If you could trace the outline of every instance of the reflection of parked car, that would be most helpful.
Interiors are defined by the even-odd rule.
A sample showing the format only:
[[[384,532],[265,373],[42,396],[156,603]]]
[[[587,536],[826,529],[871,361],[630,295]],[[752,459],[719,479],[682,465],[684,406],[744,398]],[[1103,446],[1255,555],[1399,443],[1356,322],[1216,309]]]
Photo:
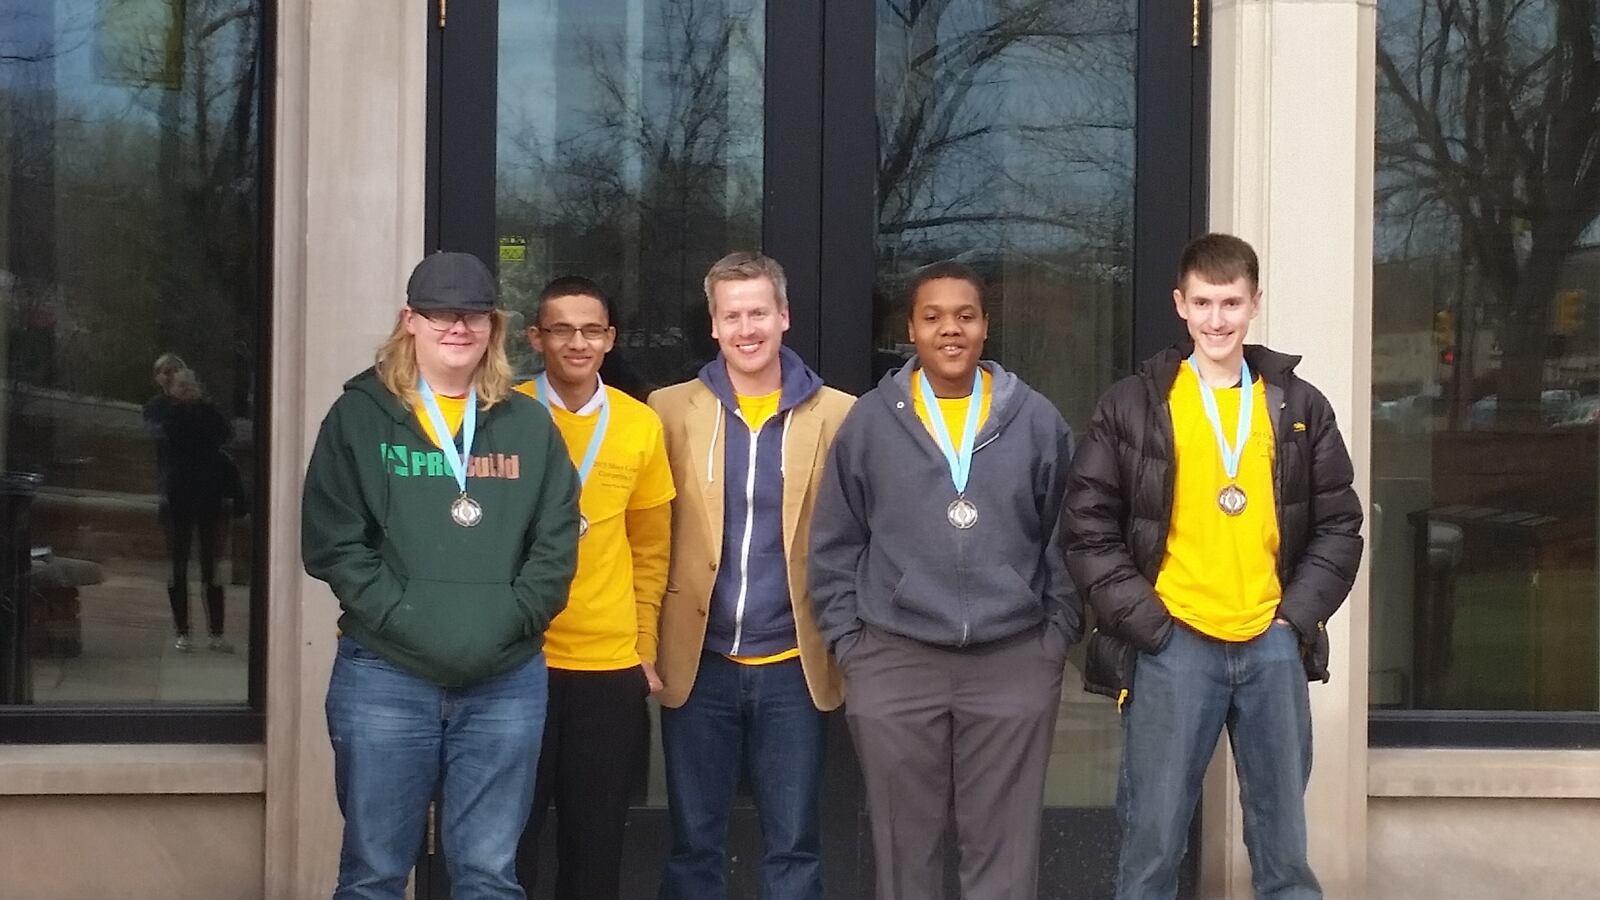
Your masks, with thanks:
[[[1543,424],[1549,426],[1558,424],[1567,418],[1573,405],[1580,399],[1577,391],[1568,389],[1543,390],[1540,395],[1540,417]],[[1486,428],[1494,425],[1498,414],[1498,398],[1496,394],[1489,394],[1474,402],[1470,408],[1469,425],[1473,428]]]
[[[1431,403],[1429,398],[1416,395],[1409,395],[1390,400],[1373,400],[1373,418],[1376,423],[1384,423],[1399,431],[1425,431],[1431,418]]]
[[[1562,419],[1555,424],[1561,427],[1578,427],[1594,425],[1600,422],[1600,395],[1589,395],[1580,397],[1570,405]]]
[[[1419,393],[1409,394],[1388,399],[1374,397],[1372,414],[1374,423],[1384,425],[1396,432],[1409,433],[1427,432],[1433,427],[1437,417],[1444,415],[1442,391],[1438,385],[1426,385]]]

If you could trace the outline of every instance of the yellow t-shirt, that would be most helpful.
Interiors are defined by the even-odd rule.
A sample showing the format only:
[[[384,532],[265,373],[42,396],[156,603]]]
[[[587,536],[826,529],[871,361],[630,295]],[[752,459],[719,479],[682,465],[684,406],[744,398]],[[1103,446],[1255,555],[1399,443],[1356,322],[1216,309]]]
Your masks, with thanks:
[[[959,453],[964,435],[965,422],[971,394],[963,397],[949,398],[936,397],[953,449]],[[933,426],[923,402],[920,381],[925,377],[919,368],[914,374],[911,392],[914,412],[933,436]],[[988,371],[981,370],[981,396],[977,428],[981,430],[989,415],[992,398],[992,377]]]
[[[1228,482],[1222,463],[1222,454],[1201,399],[1198,378],[1189,365],[1181,365],[1169,397],[1175,448],[1173,507],[1164,557],[1154,589],[1172,615],[1202,633],[1224,641],[1246,641],[1269,629],[1282,596],[1276,568],[1280,540],[1272,479],[1275,445],[1263,382],[1255,385],[1251,428],[1242,457],[1236,483],[1247,494],[1247,504],[1241,515],[1229,517],[1218,506],[1218,495]],[[1231,442],[1236,433],[1242,388],[1214,390],[1223,433]]]
[[[736,393],[736,398],[742,418],[752,433],[760,431],[767,421],[777,413],[781,399],[781,389],[764,395],[750,396]]]
[[[741,416],[752,434],[759,431],[767,421],[777,414],[781,399],[781,388],[768,394],[755,396],[735,394]],[[799,650],[797,646],[774,654],[759,656],[744,656],[726,655],[729,660],[745,665],[766,665],[790,660],[799,657]]]
[[[675,495],[661,424],[653,410],[622,392],[606,386],[611,413],[607,432],[580,497],[580,510],[590,525],[579,545],[577,568],[566,607],[551,623],[544,636],[544,651],[550,668],[585,671],[609,671],[636,666],[644,659],[654,662],[657,620],[668,567],[670,519],[663,516],[659,522],[632,513],[665,506]],[[584,416],[552,405],[549,410],[575,465],[581,463],[600,417],[599,410]],[[517,390],[536,397],[533,382],[517,386]]]
[[[458,434],[463,422],[466,402],[466,397],[452,397],[436,394],[436,400],[447,427],[452,435]],[[437,446],[443,448],[443,443],[439,436],[435,434],[425,404],[419,402],[414,409],[424,434]]]

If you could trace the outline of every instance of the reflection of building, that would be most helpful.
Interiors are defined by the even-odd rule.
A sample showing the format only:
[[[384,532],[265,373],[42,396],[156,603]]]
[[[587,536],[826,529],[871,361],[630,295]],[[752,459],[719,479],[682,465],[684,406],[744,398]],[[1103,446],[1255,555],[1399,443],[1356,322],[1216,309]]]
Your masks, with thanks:
[[[264,205],[236,211],[234,226],[262,215],[271,252],[259,321],[182,279],[236,256],[202,253],[166,275],[186,290],[168,298],[126,291],[127,260],[204,244],[195,234],[76,246],[98,251],[59,255],[39,242],[57,226],[17,229],[23,211],[84,230],[149,214],[145,195],[40,195],[72,174],[61,164],[100,150],[72,130],[22,142],[13,127],[28,116],[71,118],[52,99],[23,108],[6,65],[0,72],[0,268],[96,299],[57,322],[99,313],[97,352],[66,356],[68,375],[122,387],[121,405],[53,418],[59,428],[89,428],[126,479],[149,478],[149,461],[111,437],[135,428],[129,405],[147,395],[158,319],[229,337],[198,370],[213,379],[238,369],[235,410],[269,397],[255,425],[265,486],[257,590],[256,696],[246,697],[246,666],[210,669],[244,722],[193,735],[208,709],[99,701],[149,722],[138,745],[105,730],[88,746],[83,711],[0,709],[0,743],[41,720],[57,730],[0,751],[0,895],[50,899],[108,895],[292,900],[327,895],[339,836],[322,707],[336,611],[324,588],[300,573],[296,524],[306,445],[343,378],[364,364],[390,326],[409,266],[460,219],[480,232],[465,247],[523,247],[499,268],[509,301],[523,303],[549,274],[594,266],[623,303],[621,345],[654,380],[677,376],[706,351],[698,280],[712,251],[760,238],[791,267],[795,340],[834,381],[857,389],[900,348],[893,289],[925,256],[965,253],[998,283],[991,350],[1042,386],[1081,431],[1096,391],[1170,330],[1167,247],[1202,222],[1252,238],[1264,254],[1267,302],[1255,333],[1293,354],[1335,403],[1372,509],[1367,571],[1332,630],[1334,681],[1312,687],[1318,757],[1310,791],[1314,858],[1330,897],[1585,897],[1600,873],[1591,845],[1600,833],[1595,556],[1597,432],[1584,416],[1600,396],[1600,276],[1592,242],[1564,257],[1559,289],[1588,289],[1589,307],[1543,358],[1543,383],[1502,387],[1494,319],[1466,315],[1455,292],[1460,255],[1433,230],[1424,251],[1400,252],[1393,217],[1374,219],[1378,8],[1356,0],[1203,4],[1199,56],[1191,54],[1189,3],[1042,3],[1048,15],[1096,14],[1093,53],[1061,56],[1034,45],[987,72],[977,111],[1012,117],[955,157],[922,156],[938,177],[875,170],[876,126],[893,67],[938,57],[930,36],[980,30],[993,10],[1035,6],[961,0],[945,26],[872,46],[859,35],[895,28],[883,4],[718,2],[695,8],[746,17],[737,60],[698,81],[675,80],[683,48],[648,32],[670,0],[501,5],[500,83],[492,103],[460,85],[495,83],[493,25],[471,31],[474,4],[323,3],[277,0]],[[1102,851],[1114,838],[1115,712],[1096,698],[1068,692],[1052,761],[1049,828]],[[1196,854],[1203,898],[1250,895],[1230,777],[1218,766],[1207,788]],[[152,539],[145,507],[140,534],[110,530],[133,507],[124,488],[41,513],[41,521],[90,547]],[[157,169],[149,196],[182,196],[194,209],[224,194],[185,187],[153,123],[97,173],[107,181]],[[682,86],[712,85],[697,110],[722,131],[685,156],[639,139]],[[0,272],[5,326],[34,331],[5,341],[7,405],[23,364],[62,359],[62,329],[15,317],[27,298]],[[0,0],[0,61],[27,42],[94,3]],[[615,30],[622,90],[604,103],[575,31],[598,20]],[[108,568],[105,612],[148,617],[149,608],[116,603],[130,578],[160,589],[156,570]],[[850,794],[828,797],[829,837],[852,849],[859,810]],[[509,169],[479,171],[449,156],[478,135]],[[925,209],[974,224],[896,230]],[[12,406],[7,406],[5,451],[32,450]],[[879,218],[876,175],[906,188]],[[1089,867],[1095,857],[1066,842],[1054,865]],[[207,184],[244,184],[250,173],[212,165]],[[149,123],[191,110],[153,94]],[[229,331],[246,318],[264,325],[259,346]],[[638,823],[660,829],[660,797],[646,798]],[[1177,62],[1134,57],[1144,44],[1175,48]],[[471,58],[465,74],[441,89],[439,67]],[[218,108],[210,147],[220,149],[231,109]],[[623,189],[608,195],[589,176],[616,171]],[[30,404],[103,402],[32,392]],[[219,4],[189,0],[190,27]],[[1195,105],[1205,127],[1172,135]],[[526,126],[527,142],[496,115],[503,109]],[[930,149],[966,133],[958,117]],[[1385,18],[1424,4],[1382,4]],[[1196,59],[1201,78],[1172,83]],[[603,158],[586,172],[574,148]],[[122,336],[138,353],[102,350]],[[669,202],[689,184],[696,202]],[[1040,170],[1052,153],[1073,163]]]

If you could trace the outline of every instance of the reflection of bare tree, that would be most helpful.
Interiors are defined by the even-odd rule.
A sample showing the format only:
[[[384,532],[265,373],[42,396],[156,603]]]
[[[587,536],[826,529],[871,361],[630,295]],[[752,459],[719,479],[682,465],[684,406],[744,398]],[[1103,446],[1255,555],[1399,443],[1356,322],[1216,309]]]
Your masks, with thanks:
[[[891,240],[924,229],[955,229],[971,235],[974,228],[1004,224],[1068,228],[1085,238],[1106,236],[1105,222],[1089,223],[1084,215],[1092,205],[1110,213],[1116,195],[1131,192],[1133,108],[1131,90],[1134,20],[1127,3],[975,2],[960,0],[884,0],[880,8],[878,221],[880,234]],[[1085,190],[1072,191],[1073,180],[1098,182],[1100,197],[1086,204]],[[996,164],[1006,146],[1027,159],[1020,167]]]
[[[259,230],[258,125],[259,4],[242,0],[190,0],[183,4],[40,5],[56,14],[41,20],[26,60],[0,60],[0,137],[17,155],[9,165],[11,204],[5,212],[13,234],[31,235],[31,246],[11,261],[21,277],[20,294],[46,305],[57,366],[39,385],[99,396],[141,401],[148,390],[150,361],[157,352],[181,349],[235,413],[247,414],[251,384],[246,371],[255,360]]]
[[[683,363],[682,342],[705,331],[699,282],[709,264],[734,244],[754,244],[760,239],[760,17],[731,14],[727,4],[702,0],[669,0],[652,6],[640,35],[607,21],[577,32],[572,42],[579,64],[566,70],[586,72],[582,85],[563,85],[557,131],[548,153],[539,152],[541,135],[531,127],[511,142],[517,155],[533,160],[521,197],[508,203],[503,175],[501,210],[521,226],[550,234],[553,258],[622,284],[623,328],[647,344],[632,356],[657,379],[676,378]],[[736,81],[738,71],[748,72],[747,84]]]
[[[1600,59],[1595,55],[1600,9],[1592,0],[1417,0],[1405,14],[1389,7],[1377,50],[1380,81],[1379,133],[1380,199],[1418,228],[1428,218],[1454,220],[1445,232],[1460,244],[1455,251],[1490,292],[1503,356],[1498,388],[1500,421],[1523,425],[1537,424],[1554,297],[1562,262],[1600,211]]]

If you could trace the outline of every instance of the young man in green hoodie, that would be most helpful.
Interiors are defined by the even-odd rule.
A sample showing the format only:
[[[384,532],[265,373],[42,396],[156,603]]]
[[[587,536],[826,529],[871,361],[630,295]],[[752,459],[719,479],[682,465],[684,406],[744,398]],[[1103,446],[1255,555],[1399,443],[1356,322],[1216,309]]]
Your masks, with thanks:
[[[495,307],[496,283],[484,264],[468,254],[442,253],[425,258],[412,274],[396,328],[378,352],[375,366],[350,380],[322,424],[306,477],[303,506],[303,555],[308,573],[328,583],[339,600],[341,634],[326,701],[338,797],[345,822],[336,898],[402,898],[422,837],[430,800],[442,785],[440,828],[454,897],[523,898],[513,867],[518,840],[529,813],[546,706],[547,676],[540,643],[547,624],[563,608],[576,563],[578,482],[561,436],[537,402],[511,390],[511,371],[504,352],[505,318]]]

